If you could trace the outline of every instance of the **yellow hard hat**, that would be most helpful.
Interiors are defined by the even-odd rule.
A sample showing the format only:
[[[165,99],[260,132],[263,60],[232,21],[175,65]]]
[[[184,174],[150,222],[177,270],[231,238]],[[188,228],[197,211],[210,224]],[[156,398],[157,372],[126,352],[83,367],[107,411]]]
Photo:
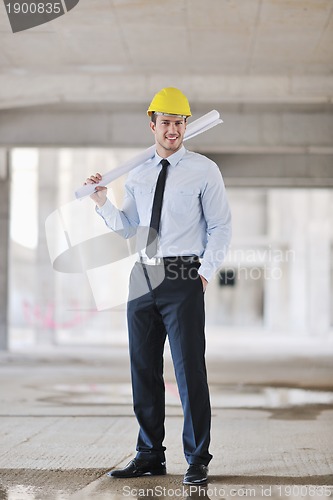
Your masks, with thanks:
[[[162,114],[183,116],[186,117],[191,116],[191,112],[190,107],[188,100],[184,94],[178,89],[173,87],[167,87],[159,91],[153,98],[147,112],[148,115],[151,116],[153,112],[162,113]]]

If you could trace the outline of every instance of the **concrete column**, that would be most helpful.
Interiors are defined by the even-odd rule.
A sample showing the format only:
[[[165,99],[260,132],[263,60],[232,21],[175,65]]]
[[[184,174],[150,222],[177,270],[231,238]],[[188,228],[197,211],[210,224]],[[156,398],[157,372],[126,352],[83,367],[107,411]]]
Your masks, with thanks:
[[[268,192],[267,223],[268,230],[267,234],[270,244],[270,251],[265,266],[264,303],[264,324],[267,329],[301,335],[325,335],[330,329],[331,264],[330,259],[331,231],[331,212],[332,194],[330,190],[307,189],[297,190],[275,189]]]
[[[290,264],[289,268],[290,272],[290,283],[289,287],[290,305],[289,313],[290,315],[290,327],[292,331],[306,335],[309,331],[309,289],[310,283],[307,266],[308,262],[309,246],[308,234],[309,214],[309,192],[306,190],[296,190],[291,193],[292,199],[289,208],[289,219],[287,219],[287,223],[290,229],[290,249],[294,252],[295,258]]]
[[[45,221],[48,216],[57,206],[57,191],[58,187],[57,178],[57,152],[53,149],[39,149],[38,179],[38,245],[36,254],[35,279],[35,296],[36,304],[40,312],[40,321],[35,325],[36,337],[36,343],[42,345],[50,345],[55,343],[55,337],[56,333],[54,329],[53,322],[55,311],[55,281],[54,272],[51,265],[48,251],[45,230]]]
[[[269,241],[269,248],[267,248],[267,258],[265,263],[264,276],[264,325],[270,331],[288,331],[289,327],[288,302],[288,247],[286,243],[285,227],[286,221],[285,207],[287,206],[290,198],[290,192],[283,190],[269,190],[267,200],[267,234]]]
[[[308,290],[309,312],[309,333],[312,335],[325,335],[330,330],[330,281],[331,277],[330,268],[330,214],[331,192],[327,190],[312,190],[309,194],[308,255],[309,254],[307,274],[309,283]]]
[[[276,247],[271,249],[270,248],[268,261],[265,263],[264,276],[264,326],[270,331],[285,331],[288,326],[286,325],[287,319],[285,311],[287,310],[286,305],[286,275],[285,277],[286,269],[283,260],[283,255],[285,252],[283,248]]]
[[[9,264],[8,260],[9,256],[9,231],[10,209],[10,184],[9,161],[9,152],[5,149],[0,149],[0,236],[1,234],[0,243],[0,350],[6,350],[9,344],[8,331],[8,274]]]

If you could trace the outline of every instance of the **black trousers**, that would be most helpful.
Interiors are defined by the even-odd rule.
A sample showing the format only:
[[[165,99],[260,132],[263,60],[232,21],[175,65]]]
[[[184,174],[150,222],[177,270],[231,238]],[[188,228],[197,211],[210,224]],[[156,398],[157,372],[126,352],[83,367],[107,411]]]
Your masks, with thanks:
[[[184,454],[189,464],[208,464],[212,457],[208,450],[210,438],[211,412],[205,362],[205,341],[204,326],[205,318],[203,285],[197,270],[200,263],[189,263],[177,260],[168,262],[160,266],[150,266],[136,263],[131,273],[129,297],[127,312],[134,411],[140,427],[137,444],[138,456],[150,454],[164,459],[165,390],[163,376],[163,354],[166,335],[168,336],[174,368],[184,414],[183,441]]]

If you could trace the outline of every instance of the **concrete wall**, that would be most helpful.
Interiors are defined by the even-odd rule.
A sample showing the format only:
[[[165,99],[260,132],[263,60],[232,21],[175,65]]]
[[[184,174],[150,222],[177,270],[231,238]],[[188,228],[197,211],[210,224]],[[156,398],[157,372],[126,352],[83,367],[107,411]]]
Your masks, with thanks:
[[[270,105],[235,106],[219,104],[216,107],[224,121],[223,125],[197,137],[191,142],[197,148],[212,152],[240,152],[244,151],[263,152],[301,152],[324,151],[333,153],[333,117],[329,105],[292,105],[282,104],[278,106]],[[62,108],[58,106],[31,107],[6,110],[0,110],[0,145],[63,146],[147,147],[153,142],[144,107],[138,112],[122,111],[121,107],[117,110],[105,106],[98,109],[82,105],[75,108],[68,106]],[[214,103],[207,103],[202,113],[195,112],[191,120],[195,119],[214,108]]]
[[[8,331],[7,327],[8,317],[8,274],[9,270],[8,259],[9,235],[9,223],[10,215],[9,211],[10,189],[10,179],[8,157],[8,151],[4,149],[0,149],[0,236],[1,234],[0,241],[0,349],[6,349],[8,345]]]

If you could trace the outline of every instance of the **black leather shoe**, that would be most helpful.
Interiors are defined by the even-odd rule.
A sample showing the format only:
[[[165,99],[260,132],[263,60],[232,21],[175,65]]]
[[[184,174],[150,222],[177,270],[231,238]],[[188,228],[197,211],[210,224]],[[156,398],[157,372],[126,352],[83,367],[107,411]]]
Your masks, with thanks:
[[[156,462],[150,461],[143,459],[135,458],[127,464],[125,468],[113,470],[106,474],[111,477],[122,478],[130,478],[139,477],[145,475],[166,475],[166,467],[165,462]]]
[[[184,477],[183,484],[189,484],[198,485],[203,484],[207,482],[208,474],[208,467],[204,465],[199,465],[193,464],[188,467],[188,469],[186,472]]]

